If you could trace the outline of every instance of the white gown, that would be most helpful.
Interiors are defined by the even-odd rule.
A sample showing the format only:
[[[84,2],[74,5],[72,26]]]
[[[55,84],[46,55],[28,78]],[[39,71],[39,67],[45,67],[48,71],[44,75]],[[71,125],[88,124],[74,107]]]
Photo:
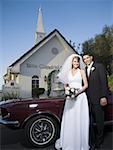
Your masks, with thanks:
[[[61,147],[62,149],[63,150],[89,150],[89,144],[88,146],[89,136],[89,118],[88,103],[87,98],[85,93],[83,91],[83,93],[79,95],[76,99],[72,100],[70,99],[66,99],[64,110],[62,118],[61,128],[60,135],[60,139],[57,140],[55,144],[55,148],[59,150]],[[69,85],[71,87],[78,88],[82,88],[82,79],[80,71],[80,69],[79,68],[77,72],[74,77],[71,72],[71,70],[68,75]]]

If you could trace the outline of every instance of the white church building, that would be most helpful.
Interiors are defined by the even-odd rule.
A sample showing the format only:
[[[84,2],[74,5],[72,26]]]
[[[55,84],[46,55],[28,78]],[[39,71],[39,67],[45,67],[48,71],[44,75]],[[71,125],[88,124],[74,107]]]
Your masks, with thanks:
[[[57,29],[55,29],[50,33],[47,36],[44,30],[42,19],[42,12],[40,8],[39,10],[38,17],[38,21],[35,36],[35,45],[23,55],[13,63],[7,68],[7,72],[4,76],[4,84],[2,89],[3,91],[3,95],[7,96],[13,94],[11,95],[16,95],[16,97],[24,98],[33,97],[33,90],[35,89],[44,88],[45,90],[43,96],[47,96],[47,93],[49,89],[50,91],[50,96],[58,96],[60,95],[63,88],[62,84],[57,81],[56,75],[58,72],[64,61],[67,57],[73,53],[77,53],[76,52],[74,48],[65,38]]]

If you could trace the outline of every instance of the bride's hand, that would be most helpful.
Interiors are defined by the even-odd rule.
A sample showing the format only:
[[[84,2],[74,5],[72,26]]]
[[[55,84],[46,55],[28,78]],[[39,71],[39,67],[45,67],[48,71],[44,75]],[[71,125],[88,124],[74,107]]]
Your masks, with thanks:
[[[65,90],[69,90],[71,88],[69,87],[65,87]]]
[[[75,95],[75,97],[76,97],[81,94],[81,90],[79,88],[78,91]]]
[[[65,90],[69,90],[70,88],[68,84],[67,83],[64,87]]]

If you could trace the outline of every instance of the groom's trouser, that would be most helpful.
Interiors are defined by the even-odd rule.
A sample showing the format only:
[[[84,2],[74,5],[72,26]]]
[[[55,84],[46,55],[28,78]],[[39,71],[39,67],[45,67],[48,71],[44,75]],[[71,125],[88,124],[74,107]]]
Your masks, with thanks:
[[[102,143],[103,139],[104,122],[104,111],[101,105],[97,104],[91,104],[90,109],[91,113],[90,118],[90,129],[89,133],[90,131],[90,137],[89,135],[90,141],[89,139],[90,144],[95,143],[98,145]],[[96,124],[96,128],[94,128],[93,123],[94,125],[94,121]]]

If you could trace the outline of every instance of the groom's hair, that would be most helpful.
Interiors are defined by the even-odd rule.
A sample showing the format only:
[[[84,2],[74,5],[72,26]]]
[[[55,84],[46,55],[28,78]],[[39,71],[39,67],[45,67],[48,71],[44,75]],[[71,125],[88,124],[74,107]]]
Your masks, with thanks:
[[[90,52],[85,52],[82,54],[82,58],[84,55],[88,55],[93,57],[93,54]]]
[[[95,61],[95,57],[94,54],[93,54],[90,52],[84,52],[82,55],[82,59],[83,57],[83,56],[87,55],[92,57],[92,60]]]

